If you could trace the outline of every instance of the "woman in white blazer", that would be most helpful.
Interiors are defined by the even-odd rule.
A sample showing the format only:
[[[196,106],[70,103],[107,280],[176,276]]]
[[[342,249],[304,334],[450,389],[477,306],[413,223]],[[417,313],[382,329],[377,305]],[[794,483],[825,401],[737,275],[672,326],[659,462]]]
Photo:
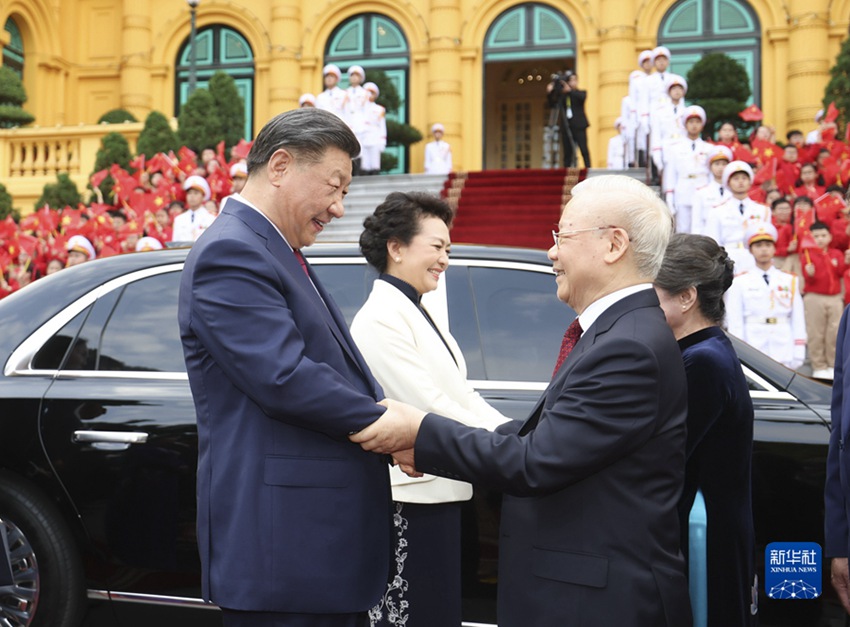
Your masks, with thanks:
[[[451,209],[443,200],[433,194],[393,192],[365,221],[359,244],[366,260],[380,272],[367,301],[356,315],[351,326],[352,335],[386,396],[467,424],[492,429],[509,419],[486,403],[467,381],[467,369],[461,350],[449,331],[436,322],[421,305],[421,295],[437,288],[440,276],[449,265]],[[457,626],[461,624],[460,502],[472,498],[472,487],[467,483],[428,475],[412,479],[395,467],[391,471],[395,509],[395,572],[391,572],[388,589],[380,604],[369,613],[372,625],[405,625],[409,627]]]

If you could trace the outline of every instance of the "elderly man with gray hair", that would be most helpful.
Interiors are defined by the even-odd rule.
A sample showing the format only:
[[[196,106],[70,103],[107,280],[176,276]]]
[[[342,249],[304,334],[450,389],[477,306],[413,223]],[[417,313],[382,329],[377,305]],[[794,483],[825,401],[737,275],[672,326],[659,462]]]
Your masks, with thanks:
[[[567,330],[550,385],[527,420],[508,423],[491,432],[404,407],[405,417],[387,416],[351,438],[368,450],[393,454],[403,469],[459,479],[503,491],[499,575],[498,620],[500,627],[580,625],[584,627],[680,627],[692,624],[683,556],[680,549],[677,503],[683,488],[685,460],[686,381],[681,355],[652,286],[671,234],[673,220],[665,203],[645,185],[624,176],[600,176],[580,182],[563,212],[549,257],[552,261],[558,297],[579,313]]]

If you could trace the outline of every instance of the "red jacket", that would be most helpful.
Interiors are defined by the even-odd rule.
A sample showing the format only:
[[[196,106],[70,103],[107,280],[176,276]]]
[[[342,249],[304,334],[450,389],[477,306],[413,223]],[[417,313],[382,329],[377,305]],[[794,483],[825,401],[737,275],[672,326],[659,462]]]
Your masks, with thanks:
[[[841,290],[842,276],[846,268],[843,253],[831,248],[826,251],[813,248],[807,248],[801,254],[800,258],[803,269],[803,273],[805,284],[805,292],[829,295],[839,294]],[[810,277],[805,268],[809,261],[815,265],[815,275]]]

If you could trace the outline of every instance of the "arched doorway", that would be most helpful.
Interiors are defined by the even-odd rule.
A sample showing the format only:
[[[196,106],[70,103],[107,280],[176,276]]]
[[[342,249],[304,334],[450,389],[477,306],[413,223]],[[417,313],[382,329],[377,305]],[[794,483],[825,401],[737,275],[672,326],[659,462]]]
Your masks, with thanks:
[[[546,100],[546,85],[550,82],[552,74],[575,68],[576,41],[573,27],[564,15],[551,7],[536,3],[525,3],[512,8],[501,14],[489,28],[484,40],[484,164],[487,169],[541,168],[543,157],[543,129],[548,122],[549,110]]]
[[[20,31],[15,21],[11,17],[7,19],[4,29],[10,34],[10,41],[8,45],[3,48],[2,61],[2,65],[11,69],[16,72],[19,77],[23,78],[24,56],[24,46]]]
[[[245,111],[244,137],[250,140],[253,136],[254,61],[253,52],[247,40],[237,31],[222,25],[214,25],[199,30],[196,36],[196,88],[206,88],[211,77],[217,71],[223,71],[234,79],[237,90],[244,101]],[[175,115],[179,114],[180,108],[189,96],[188,92],[190,69],[190,48],[188,37],[178,52],[175,80]]]
[[[661,22],[658,39],[659,43],[669,48],[671,52],[671,70],[685,77],[693,65],[709,52],[722,52],[739,62],[746,70],[749,77],[752,94],[750,102],[761,103],[761,27],[757,16],[750,5],[742,0],[682,0],[670,8]]]
[[[356,15],[342,23],[333,31],[326,46],[324,63],[334,63],[340,67],[343,74],[340,87],[347,87],[347,68],[355,64],[363,67],[366,73],[366,81],[369,81],[369,69],[383,70],[396,89],[401,103],[397,111],[387,113],[387,119],[406,124],[408,120],[408,100],[409,48],[407,39],[402,30],[396,22],[386,16],[374,13]],[[388,145],[386,151],[396,156],[398,164],[390,173],[408,172],[408,155],[405,146]],[[323,86],[316,86],[317,92],[322,90]]]

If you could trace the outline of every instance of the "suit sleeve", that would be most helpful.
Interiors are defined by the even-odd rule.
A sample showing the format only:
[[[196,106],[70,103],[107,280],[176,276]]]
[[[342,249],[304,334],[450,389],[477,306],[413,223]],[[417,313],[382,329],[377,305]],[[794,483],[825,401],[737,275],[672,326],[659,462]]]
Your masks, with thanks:
[[[229,380],[271,418],[342,439],[374,422],[385,410],[373,398],[359,390],[327,362],[308,356],[304,338],[287,299],[300,287],[293,282],[289,287],[274,268],[267,251],[237,239],[223,239],[207,242],[196,259],[192,289],[191,329]],[[329,347],[343,351],[327,328]],[[325,322],[312,320],[317,329]]]
[[[850,338],[847,334],[848,318],[849,309],[845,308],[841,319],[837,338],[831,408],[831,431],[828,451],[825,486],[825,541],[824,554],[828,557],[847,557],[850,552],[850,534],[847,517],[847,498],[841,482],[841,473],[842,421],[846,419],[849,408],[844,406],[844,374],[850,354],[846,345]]]
[[[544,405],[538,426],[526,435],[519,435],[511,424],[501,427],[494,433],[473,429],[433,414],[428,414],[421,425],[415,446],[415,462],[417,469],[424,472],[468,481],[519,496],[541,495],[555,492],[596,473],[642,446],[654,433],[662,399],[660,368],[654,353],[648,346],[630,338],[620,338],[581,355],[568,374],[562,388]]]

